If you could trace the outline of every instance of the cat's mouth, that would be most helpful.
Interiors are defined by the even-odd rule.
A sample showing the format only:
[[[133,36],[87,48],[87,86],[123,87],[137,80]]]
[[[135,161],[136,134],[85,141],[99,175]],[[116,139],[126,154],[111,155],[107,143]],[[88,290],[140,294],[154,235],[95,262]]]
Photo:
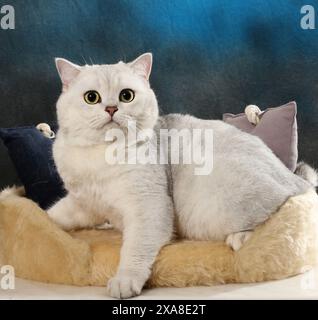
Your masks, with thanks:
[[[123,129],[126,129],[128,124],[127,123],[128,119],[125,118],[127,117],[123,117],[117,116],[119,117],[114,116],[112,117],[111,117],[107,123],[108,124],[113,125],[114,127],[114,125]]]
[[[110,119],[104,123],[103,128],[108,127],[114,127],[119,128],[117,127],[123,128],[126,126],[118,120],[113,118],[112,118]]]
[[[117,119],[112,118],[105,124],[109,124],[113,123],[119,125],[121,124],[117,121],[115,120]]]
[[[113,119],[108,119],[102,118],[98,117],[100,118],[95,118],[89,121],[89,126],[93,129],[98,130],[102,130],[106,128],[108,126],[120,126],[120,124],[116,120],[112,118]]]

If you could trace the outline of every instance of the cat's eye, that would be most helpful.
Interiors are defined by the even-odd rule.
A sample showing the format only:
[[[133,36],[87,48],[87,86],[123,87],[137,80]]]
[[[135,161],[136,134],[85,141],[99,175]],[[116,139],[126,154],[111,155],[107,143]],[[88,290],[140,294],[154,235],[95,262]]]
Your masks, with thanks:
[[[133,101],[135,97],[135,94],[133,90],[129,89],[123,89],[120,93],[119,99],[121,102],[128,103]]]
[[[99,93],[96,91],[93,90],[86,92],[84,96],[84,99],[86,103],[93,105],[101,102],[101,98]]]

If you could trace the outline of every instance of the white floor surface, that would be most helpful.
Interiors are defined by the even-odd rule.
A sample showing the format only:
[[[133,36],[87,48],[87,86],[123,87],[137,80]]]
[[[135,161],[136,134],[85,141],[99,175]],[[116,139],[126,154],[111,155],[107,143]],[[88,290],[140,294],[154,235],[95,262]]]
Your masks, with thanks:
[[[176,299],[186,299],[190,300],[201,299],[318,299],[318,266],[317,268],[302,275],[283,280],[252,284],[236,284],[220,285],[209,287],[175,288],[158,288],[143,291],[142,295],[133,299],[156,299],[160,300],[165,299],[171,300]],[[0,288],[0,299],[68,299],[66,300],[75,299],[109,299],[105,292],[105,288],[101,287],[77,287],[47,284],[19,279],[15,279],[15,290],[4,290]]]

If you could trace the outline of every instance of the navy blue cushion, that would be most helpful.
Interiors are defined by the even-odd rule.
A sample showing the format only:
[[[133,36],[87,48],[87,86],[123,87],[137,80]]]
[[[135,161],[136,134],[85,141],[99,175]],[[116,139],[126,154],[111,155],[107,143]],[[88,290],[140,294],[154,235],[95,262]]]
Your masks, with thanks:
[[[46,137],[34,127],[24,127],[0,129],[0,137],[8,149],[9,155],[17,171],[19,177],[26,190],[26,196],[39,204],[41,208],[46,209],[53,204],[59,199],[65,196],[65,192],[62,181],[57,172],[52,155],[52,146],[53,140]]]

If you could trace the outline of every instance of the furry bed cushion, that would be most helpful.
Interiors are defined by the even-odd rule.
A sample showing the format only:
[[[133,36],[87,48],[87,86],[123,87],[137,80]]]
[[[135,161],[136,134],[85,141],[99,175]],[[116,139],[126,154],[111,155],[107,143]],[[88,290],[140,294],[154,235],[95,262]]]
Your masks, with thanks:
[[[290,199],[264,225],[260,226],[249,240],[239,251],[234,252],[222,242],[177,241],[163,248],[154,265],[152,275],[147,285],[151,287],[164,286],[182,287],[200,285],[212,285],[217,283],[254,282],[284,278],[304,272],[316,264],[318,254],[317,231],[318,209],[318,198],[314,190]],[[13,265],[17,277],[45,282],[84,286],[89,285],[104,286],[109,278],[116,272],[121,244],[121,235],[111,230],[88,230],[66,233],[50,221],[44,212],[33,202],[9,190],[0,193],[0,265]]]

